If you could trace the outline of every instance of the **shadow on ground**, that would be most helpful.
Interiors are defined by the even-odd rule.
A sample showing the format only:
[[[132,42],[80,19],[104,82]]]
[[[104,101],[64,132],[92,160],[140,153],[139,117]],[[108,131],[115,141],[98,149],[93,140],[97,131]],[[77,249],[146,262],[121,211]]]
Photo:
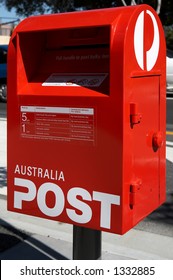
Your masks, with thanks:
[[[4,167],[0,167],[0,188],[5,187],[3,186],[7,186],[7,169]]]
[[[67,258],[61,254],[34,238],[26,233],[15,228],[6,222],[4,220],[0,219],[0,259],[3,260],[49,260],[53,259],[60,260],[66,260]]]

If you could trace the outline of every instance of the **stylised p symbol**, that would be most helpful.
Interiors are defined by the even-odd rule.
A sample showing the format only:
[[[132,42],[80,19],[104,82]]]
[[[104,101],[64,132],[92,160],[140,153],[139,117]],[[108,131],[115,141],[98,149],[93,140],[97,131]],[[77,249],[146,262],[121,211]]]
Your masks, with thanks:
[[[147,10],[141,12],[138,17],[136,23],[134,33],[134,47],[136,59],[141,69],[144,70],[151,71],[154,66],[157,60],[159,52],[160,42],[159,31],[156,19],[151,11]],[[150,18],[152,22],[154,31],[152,44],[149,50],[145,50],[145,31],[144,33],[146,21],[145,20],[145,12]]]

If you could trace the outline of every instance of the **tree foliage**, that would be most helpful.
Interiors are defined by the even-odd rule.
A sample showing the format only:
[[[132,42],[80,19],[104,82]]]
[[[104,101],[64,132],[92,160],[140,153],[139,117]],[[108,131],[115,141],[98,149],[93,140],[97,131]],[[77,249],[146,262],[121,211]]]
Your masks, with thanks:
[[[0,4],[2,3],[6,6],[8,10],[15,9],[17,15],[24,17],[27,17],[31,15],[50,13],[57,13],[73,11],[78,10],[83,10],[113,7],[122,6],[123,2],[129,5],[133,4],[134,0],[95,0],[96,1],[90,0],[33,0],[0,0]],[[173,49],[173,1],[169,0],[136,0],[134,1],[138,4],[144,3],[149,5],[156,9],[159,1],[161,2],[161,7],[159,15],[165,30],[166,39],[168,48]]]
[[[169,0],[164,0],[164,1],[162,0],[162,4],[160,16],[162,23],[167,26],[170,25],[172,25],[173,23],[173,1]]]
[[[94,0],[96,1],[90,0],[36,0],[38,1],[32,0],[0,0],[0,3],[4,3],[9,11],[13,8],[16,10],[16,14],[26,17],[30,15],[49,13],[56,13],[63,12],[74,11],[78,9],[87,9],[106,8],[111,7],[122,6],[123,0]],[[173,1],[169,0],[162,0],[162,3],[160,13],[160,17],[164,25],[169,25],[173,24]],[[155,9],[157,5],[157,0],[136,0],[136,3],[145,3],[151,5]],[[129,6],[133,1],[131,0],[124,0]]]

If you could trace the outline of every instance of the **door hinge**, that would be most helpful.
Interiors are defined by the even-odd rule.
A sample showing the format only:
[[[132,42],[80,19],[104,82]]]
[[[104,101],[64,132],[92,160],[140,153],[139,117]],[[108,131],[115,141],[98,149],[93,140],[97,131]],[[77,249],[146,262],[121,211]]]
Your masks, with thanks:
[[[137,181],[133,182],[132,183],[130,186],[130,208],[133,209],[133,208],[138,202],[138,192],[139,192],[141,188],[142,182],[139,178]]]
[[[136,124],[139,124],[141,121],[142,116],[141,113],[138,112],[138,107],[136,103],[130,103],[130,124],[132,128],[134,128],[132,127]]]

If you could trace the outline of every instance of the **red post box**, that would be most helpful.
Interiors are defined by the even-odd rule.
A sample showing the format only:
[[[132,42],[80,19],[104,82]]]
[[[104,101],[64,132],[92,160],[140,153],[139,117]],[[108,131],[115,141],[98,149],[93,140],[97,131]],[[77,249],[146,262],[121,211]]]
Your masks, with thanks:
[[[165,201],[165,64],[166,59],[164,34],[158,16],[152,8],[146,5],[135,6],[31,17],[20,23],[14,32],[9,46],[8,59],[8,210],[59,221],[85,227],[122,234],[129,230]]]

